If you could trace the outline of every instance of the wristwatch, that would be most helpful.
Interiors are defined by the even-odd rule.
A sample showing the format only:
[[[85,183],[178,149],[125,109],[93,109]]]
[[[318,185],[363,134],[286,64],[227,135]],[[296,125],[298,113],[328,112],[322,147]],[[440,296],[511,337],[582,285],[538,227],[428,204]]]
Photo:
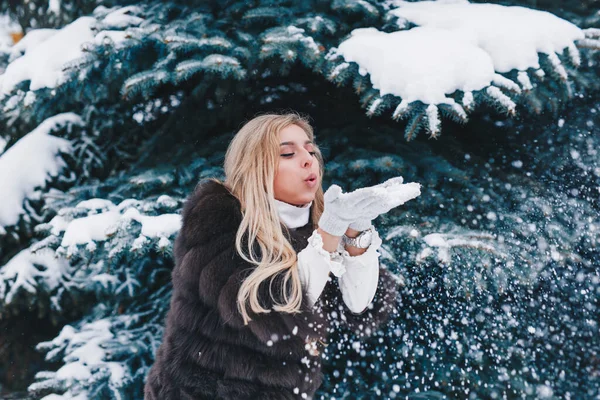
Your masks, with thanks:
[[[373,227],[371,227],[366,230],[361,232],[357,237],[353,238],[348,237],[344,234],[342,238],[344,245],[347,245],[355,247],[364,249],[369,247],[372,241],[373,231]]]

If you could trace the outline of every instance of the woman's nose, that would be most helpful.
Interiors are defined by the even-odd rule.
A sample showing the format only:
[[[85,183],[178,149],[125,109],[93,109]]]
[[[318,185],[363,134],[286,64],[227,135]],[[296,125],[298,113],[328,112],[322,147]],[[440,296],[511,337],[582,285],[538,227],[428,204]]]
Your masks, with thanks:
[[[311,166],[313,159],[312,155],[308,152],[307,151],[304,161],[303,166]]]

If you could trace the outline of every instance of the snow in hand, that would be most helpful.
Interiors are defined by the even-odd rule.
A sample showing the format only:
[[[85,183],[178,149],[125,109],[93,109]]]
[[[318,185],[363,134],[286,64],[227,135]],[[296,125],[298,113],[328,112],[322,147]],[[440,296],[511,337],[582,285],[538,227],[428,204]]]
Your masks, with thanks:
[[[495,4],[472,4],[463,0],[453,1],[427,1],[417,2],[391,1],[386,4],[392,8],[389,13],[399,18],[399,25],[408,21],[419,26],[411,29],[388,33],[372,28],[355,29],[349,38],[340,44],[337,50],[347,62],[357,62],[362,76],[369,74],[374,88],[380,90],[381,95],[392,94],[401,97],[404,102],[421,101],[427,104],[455,103],[445,96],[457,90],[468,92],[485,88],[497,80],[506,83],[507,79],[498,74],[514,70],[524,71],[529,68],[540,69],[538,53],[546,53],[557,70],[562,68],[556,54],[566,49],[573,63],[578,64],[579,54],[573,41],[584,38],[584,33],[576,26],[550,13],[516,6],[507,7]],[[527,78],[520,83],[526,88]]]

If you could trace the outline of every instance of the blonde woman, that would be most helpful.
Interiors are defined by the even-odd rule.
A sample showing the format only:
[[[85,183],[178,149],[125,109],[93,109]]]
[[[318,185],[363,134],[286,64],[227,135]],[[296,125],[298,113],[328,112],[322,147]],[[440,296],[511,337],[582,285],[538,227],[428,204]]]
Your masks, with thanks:
[[[174,245],[175,268],[172,273],[173,290],[163,338],[144,388],[145,400],[198,399],[274,399],[311,399],[322,382],[321,353],[332,330],[343,324],[360,336],[368,336],[390,316],[398,293],[394,276],[378,264],[380,238],[370,221],[419,195],[419,183],[403,184],[400,176],[378,185],[345,193],[334,184],[324,194],[321,185],[325,165],[309,122],[297,113],[260,115],[246,123],[233,138],[225,155],[225,181],[204,178],[185,202],[182,213],[182,226]]]

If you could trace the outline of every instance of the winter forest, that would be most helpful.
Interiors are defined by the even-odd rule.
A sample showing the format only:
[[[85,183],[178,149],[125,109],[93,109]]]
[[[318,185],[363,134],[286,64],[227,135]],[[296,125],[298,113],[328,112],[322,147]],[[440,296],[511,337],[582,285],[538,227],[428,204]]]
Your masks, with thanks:
[[[161,340],[170,299],[173,243],[181,224],[181,206],[200,178],[224,178],[222,164],[227,145],[242,123],[260,112],[291,109],[310,116],[326,162],[323,189],[334,183],[347,190],[373,185],[395,176],[421,184],[421,196],[373,221],[383,241],[380,262],[396,276],[400,290],[394,314],[386,326],[367,339],[357,339],[352,331],[336,331],[323,357],[324,382],[315,399],[599,399],[600,395],[600,6],[599,0],[418,1],[381,0],[256,0],[244,1],[13,0],[0,2],[0,399],[142,399],[144,382]]]

